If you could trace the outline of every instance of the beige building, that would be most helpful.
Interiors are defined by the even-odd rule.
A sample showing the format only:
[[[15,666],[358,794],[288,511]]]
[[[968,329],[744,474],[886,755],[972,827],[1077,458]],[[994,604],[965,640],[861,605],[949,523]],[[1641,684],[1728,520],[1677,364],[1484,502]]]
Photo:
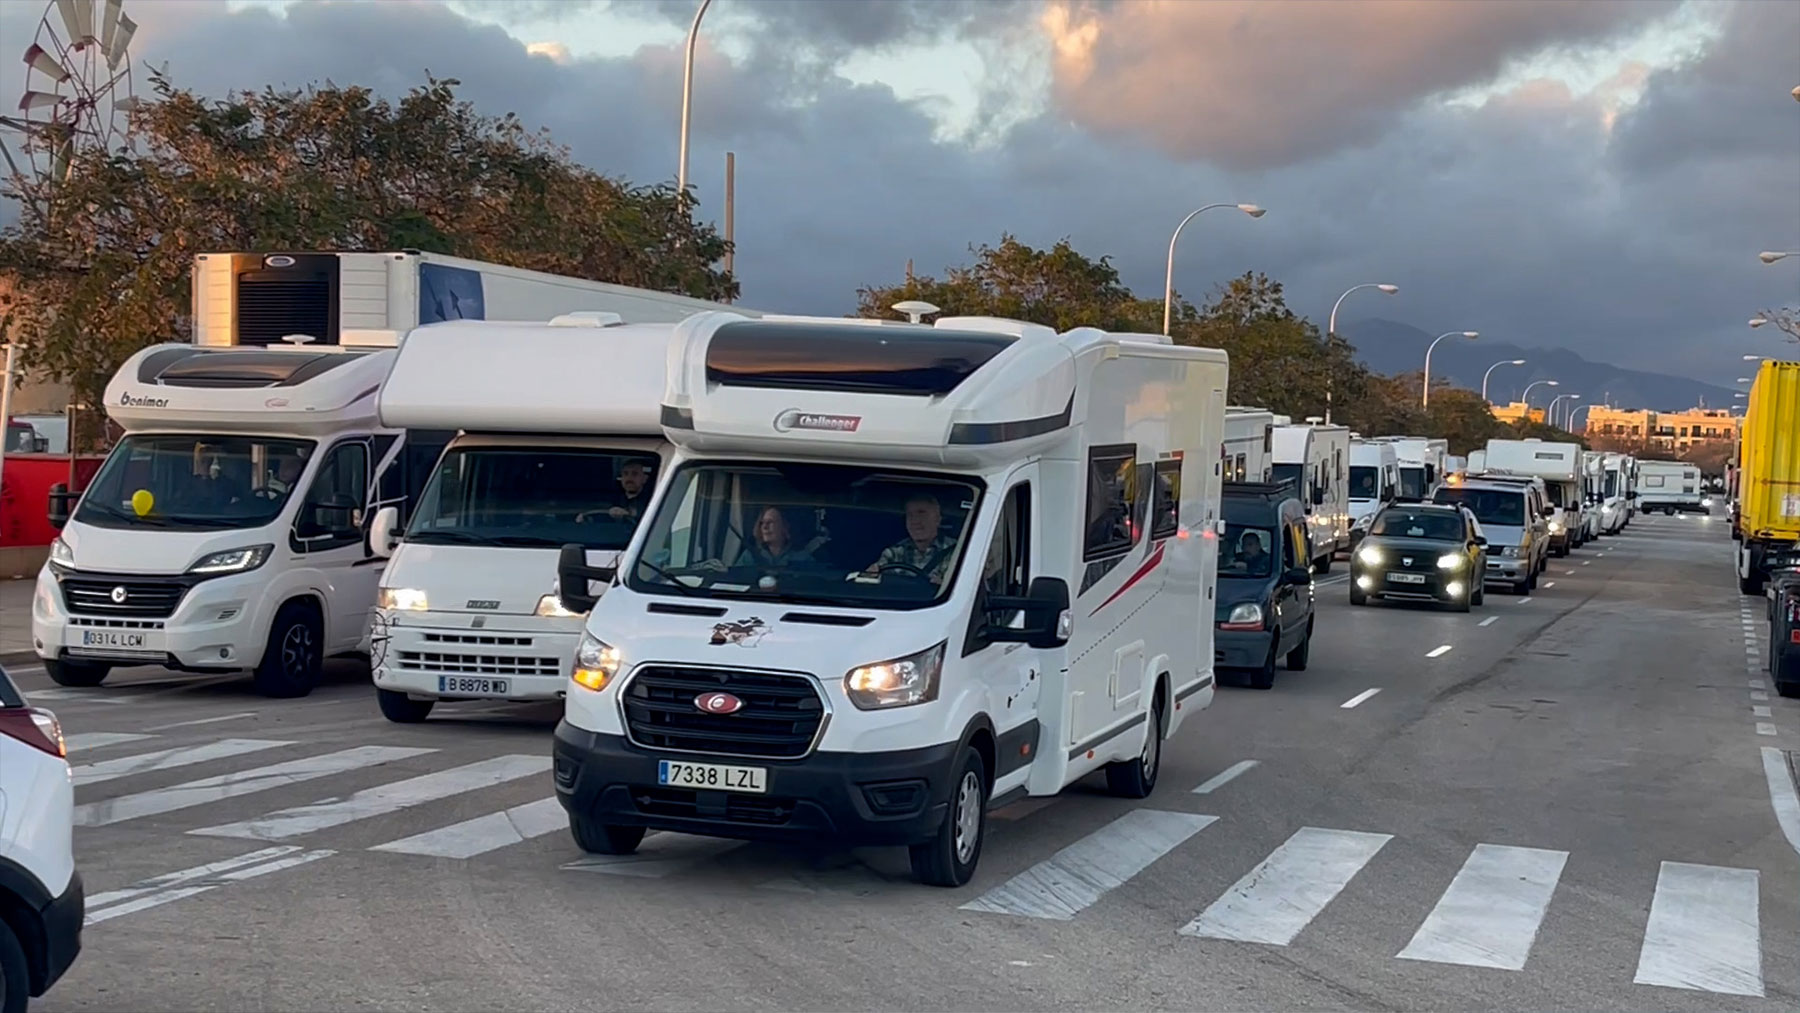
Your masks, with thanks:
[[[1697,442],[1730,441],[1735,439],[1740,421],[1738,417],[1723,409],[1697,408],[1679,412],[1659,412],[1647,410],[1626,410],[1597,405],[1587,410],[1584,436],[1604,437],[1632,442],[1648,442],[1669,450],[1684,451]]]
[[[1514,402],[1504,405],[1494,404],[1490,406],[1491,412],[1499,421],[1515,425],[1529,416],[1531,422],[1542,424],[1545,420],[1545,410],[1540,408],[1531,408],[1526,402]]]

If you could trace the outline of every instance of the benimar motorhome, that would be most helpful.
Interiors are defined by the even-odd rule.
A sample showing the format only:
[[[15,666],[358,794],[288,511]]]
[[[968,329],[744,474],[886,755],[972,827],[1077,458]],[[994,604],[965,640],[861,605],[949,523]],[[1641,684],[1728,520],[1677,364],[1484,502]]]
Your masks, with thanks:
[[[577,313],[536,324],[449,322],[416,329],[407,336],[377,402],[382,424],[411,432],[454,432],[404,527],[404,541],[390,547],[402,524],[397,507],[383,508],[371,525],[371,547],[380,556],[393,552],[380,587],[371,639],[372,673],[382,714],[397,722],[423,721],[439,700],[556,699],[563,696],[584,616],[561,605],[555,586],[560,549],[580,543],[594,566],[611,567],[631,539],[671,451],[658,417],[673,323],[623,324],[615,314]]]
[[[977,868],[988,808],[1028,795],[1050,795],[1100,769],[1113,793],[1141,799],[1157,785],[1163,740],[1213,697],[1213,609],[1227,364],[1224,351],[1173,345],[1166,336],[1067,331],[993,318],[946,318],[928,326],[703,314],[678,325],[661,417],[677,456],[611,585],[591,608],[554,745],[554,781],[578,845],[591,852],[631,853],[649,828],[734,838],[908,846],[917,877],[938,885],[963,885]],[[565,605],[582,609],[569,590],[594,573],[570,546],[558,577]],[[771,527],[791,531],[780,545],[766,537]]]
[[[1312,566],[1319,574],[1328,572],[1337,553],[1349,550],[1351,526],[1349,460],[1351,442],[1349,429],[1312,420],[1302,424],[1278,424],[1271,435],[1275,463],[1272,474],[1275,481],[1290,480],[1307,511]]]
[[[1271,470],[1271,431],[1276,416],[1266,409],[1227,405],[1225,419],[1225,433],[1222,445],[1223,481],[1246,483],[1260,483],[1268,480]]]
[[[127,434],[112,451],[66,521],[38,578],[32,617],[34,646],[52,679],[65,686],[97,686],[114,666],[156,664],[184,671],[252,670],[256,689],[269,696],[303,696],[315,686],[324,656],[355,652],[362,644],[381,569],[366,544],[361,521],[376,499],[376,478],[402,449],[401,434],[379,425],[375,398],[395,355],[392,347],[395,334],[353,332],[341,346],[321,347],[293,343],[264,348],[201,348],[185,344],[154,344],[129,358],[106,388],[105,411]]]

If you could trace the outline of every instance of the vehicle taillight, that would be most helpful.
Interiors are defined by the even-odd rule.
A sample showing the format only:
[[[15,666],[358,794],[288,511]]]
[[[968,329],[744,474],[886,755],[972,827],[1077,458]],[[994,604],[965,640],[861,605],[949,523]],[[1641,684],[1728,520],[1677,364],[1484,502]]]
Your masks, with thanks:
[[[0,734],[61,758],[67,758],[67,748],[59,721],[53,712],[43,708],[15,707],[11,708],[0,708]]]

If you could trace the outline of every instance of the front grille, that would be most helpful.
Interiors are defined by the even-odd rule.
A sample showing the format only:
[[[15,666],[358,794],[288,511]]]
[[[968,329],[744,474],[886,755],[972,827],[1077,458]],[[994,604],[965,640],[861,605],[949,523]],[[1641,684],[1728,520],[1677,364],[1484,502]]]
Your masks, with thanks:
[[[533,656],[514,656],[489,654],[408,651],[398,651],[397,666],[400,670],[463,675],[494,676],[559,676],[564,674],[563,662],[559,657]]]
[[[432,643],[489,646],[502,646],[530,648],[533,637],[489,634],[468,634],[428,632],[421,636],[423,642]]]
[[[125,617],[163,619],[172,615],[186,591],[186,585],[172,581],[121,580],[63,577],[60,582],[64,598],[72,612],[108,617]],[[115,592],[123,588],[123,600],[115,600]]]
[[[1410,551],[1404,553],[1396,552],[1391,555],[1389,568],[1396,571],[1413,572],[1434,572],[1438,571],[1437,560],[1443,552]],[[1411,563],[1406,563],[1409,558]]]
[[[786,824],[793,815],[795,804],[793,799],[759,795],[746,795],[731,793],[711,793],[720,805],[702,805],[699,792],[689,789],[647,788],[634,789],[633,800],[639,811],[647,814],[691,818],[723,818],[730,822],[769,826]]]
[[[241,278],[237,286],[237,340],[240,345],[253,346],[279,345],[284,336],[297,333],[312,335],[322,344],[335,343],[330,317],[331,287],[328,276],[310,276],[250,282]]]
[[[810,751],[824,719],[824,704],[811,680],[795,675],[697,667],[647,666],[633,676],[622,698],[630,738],[640,746],[686,752],[784,759],[802,758]],[[743,708],[731,714],[712,714],[699,711],[695,698],[713,692],[726,692],[742,700]]]

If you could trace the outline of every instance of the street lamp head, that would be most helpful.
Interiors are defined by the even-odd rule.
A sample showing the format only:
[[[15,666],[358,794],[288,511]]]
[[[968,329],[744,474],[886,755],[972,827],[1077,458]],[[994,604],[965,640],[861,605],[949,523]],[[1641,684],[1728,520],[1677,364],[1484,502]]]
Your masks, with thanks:
[[[1245,203],[1236,205],[1239,210],[1254,218],[1259,218],[1266,214],[1266,209],[1254,204]]]
[[[1789,252],[1769,251],[1762,251],[1758,256],[1761,261],[1766,264],[1772,264],[1793,254]]]
[[[1471,330],[1462,332],[1462,337],[1472,340],[1479,337],[1479,332]]]
[[[1736,378],[1735,382],[1740,383],[1752,383],[1755,381],[1751,378],[1741,377],[1740,378]]]
[[[1375,285],[1379,292],[1389,295],[1395,295],[1399,290],[1399,286],[1392,284],[1383,283]]]
[[[1762,361],[1763,357],[1759,355],[1751,354],[1746,354],[1741,357],[1745,361]],[[1756,324],[1752,326],[1757,326],[1761,324]]]
[[[1763,326],[1769,322],[1767,318],[1759,316],[1751,318],[1748,322],[1749,327],[1756,328]],[[1746,360],[1759,357],[1746,355],[1745,358]]]
[[[1551,380],[1542,381],[1547,385],[1552,386],[1558,386],[1560,385],[1558,380],[1551,379]]]
[[[1510,364],[1515,365],[1521,365],[1526,364],[1526,360],[1521,359],[1510,360]]]

